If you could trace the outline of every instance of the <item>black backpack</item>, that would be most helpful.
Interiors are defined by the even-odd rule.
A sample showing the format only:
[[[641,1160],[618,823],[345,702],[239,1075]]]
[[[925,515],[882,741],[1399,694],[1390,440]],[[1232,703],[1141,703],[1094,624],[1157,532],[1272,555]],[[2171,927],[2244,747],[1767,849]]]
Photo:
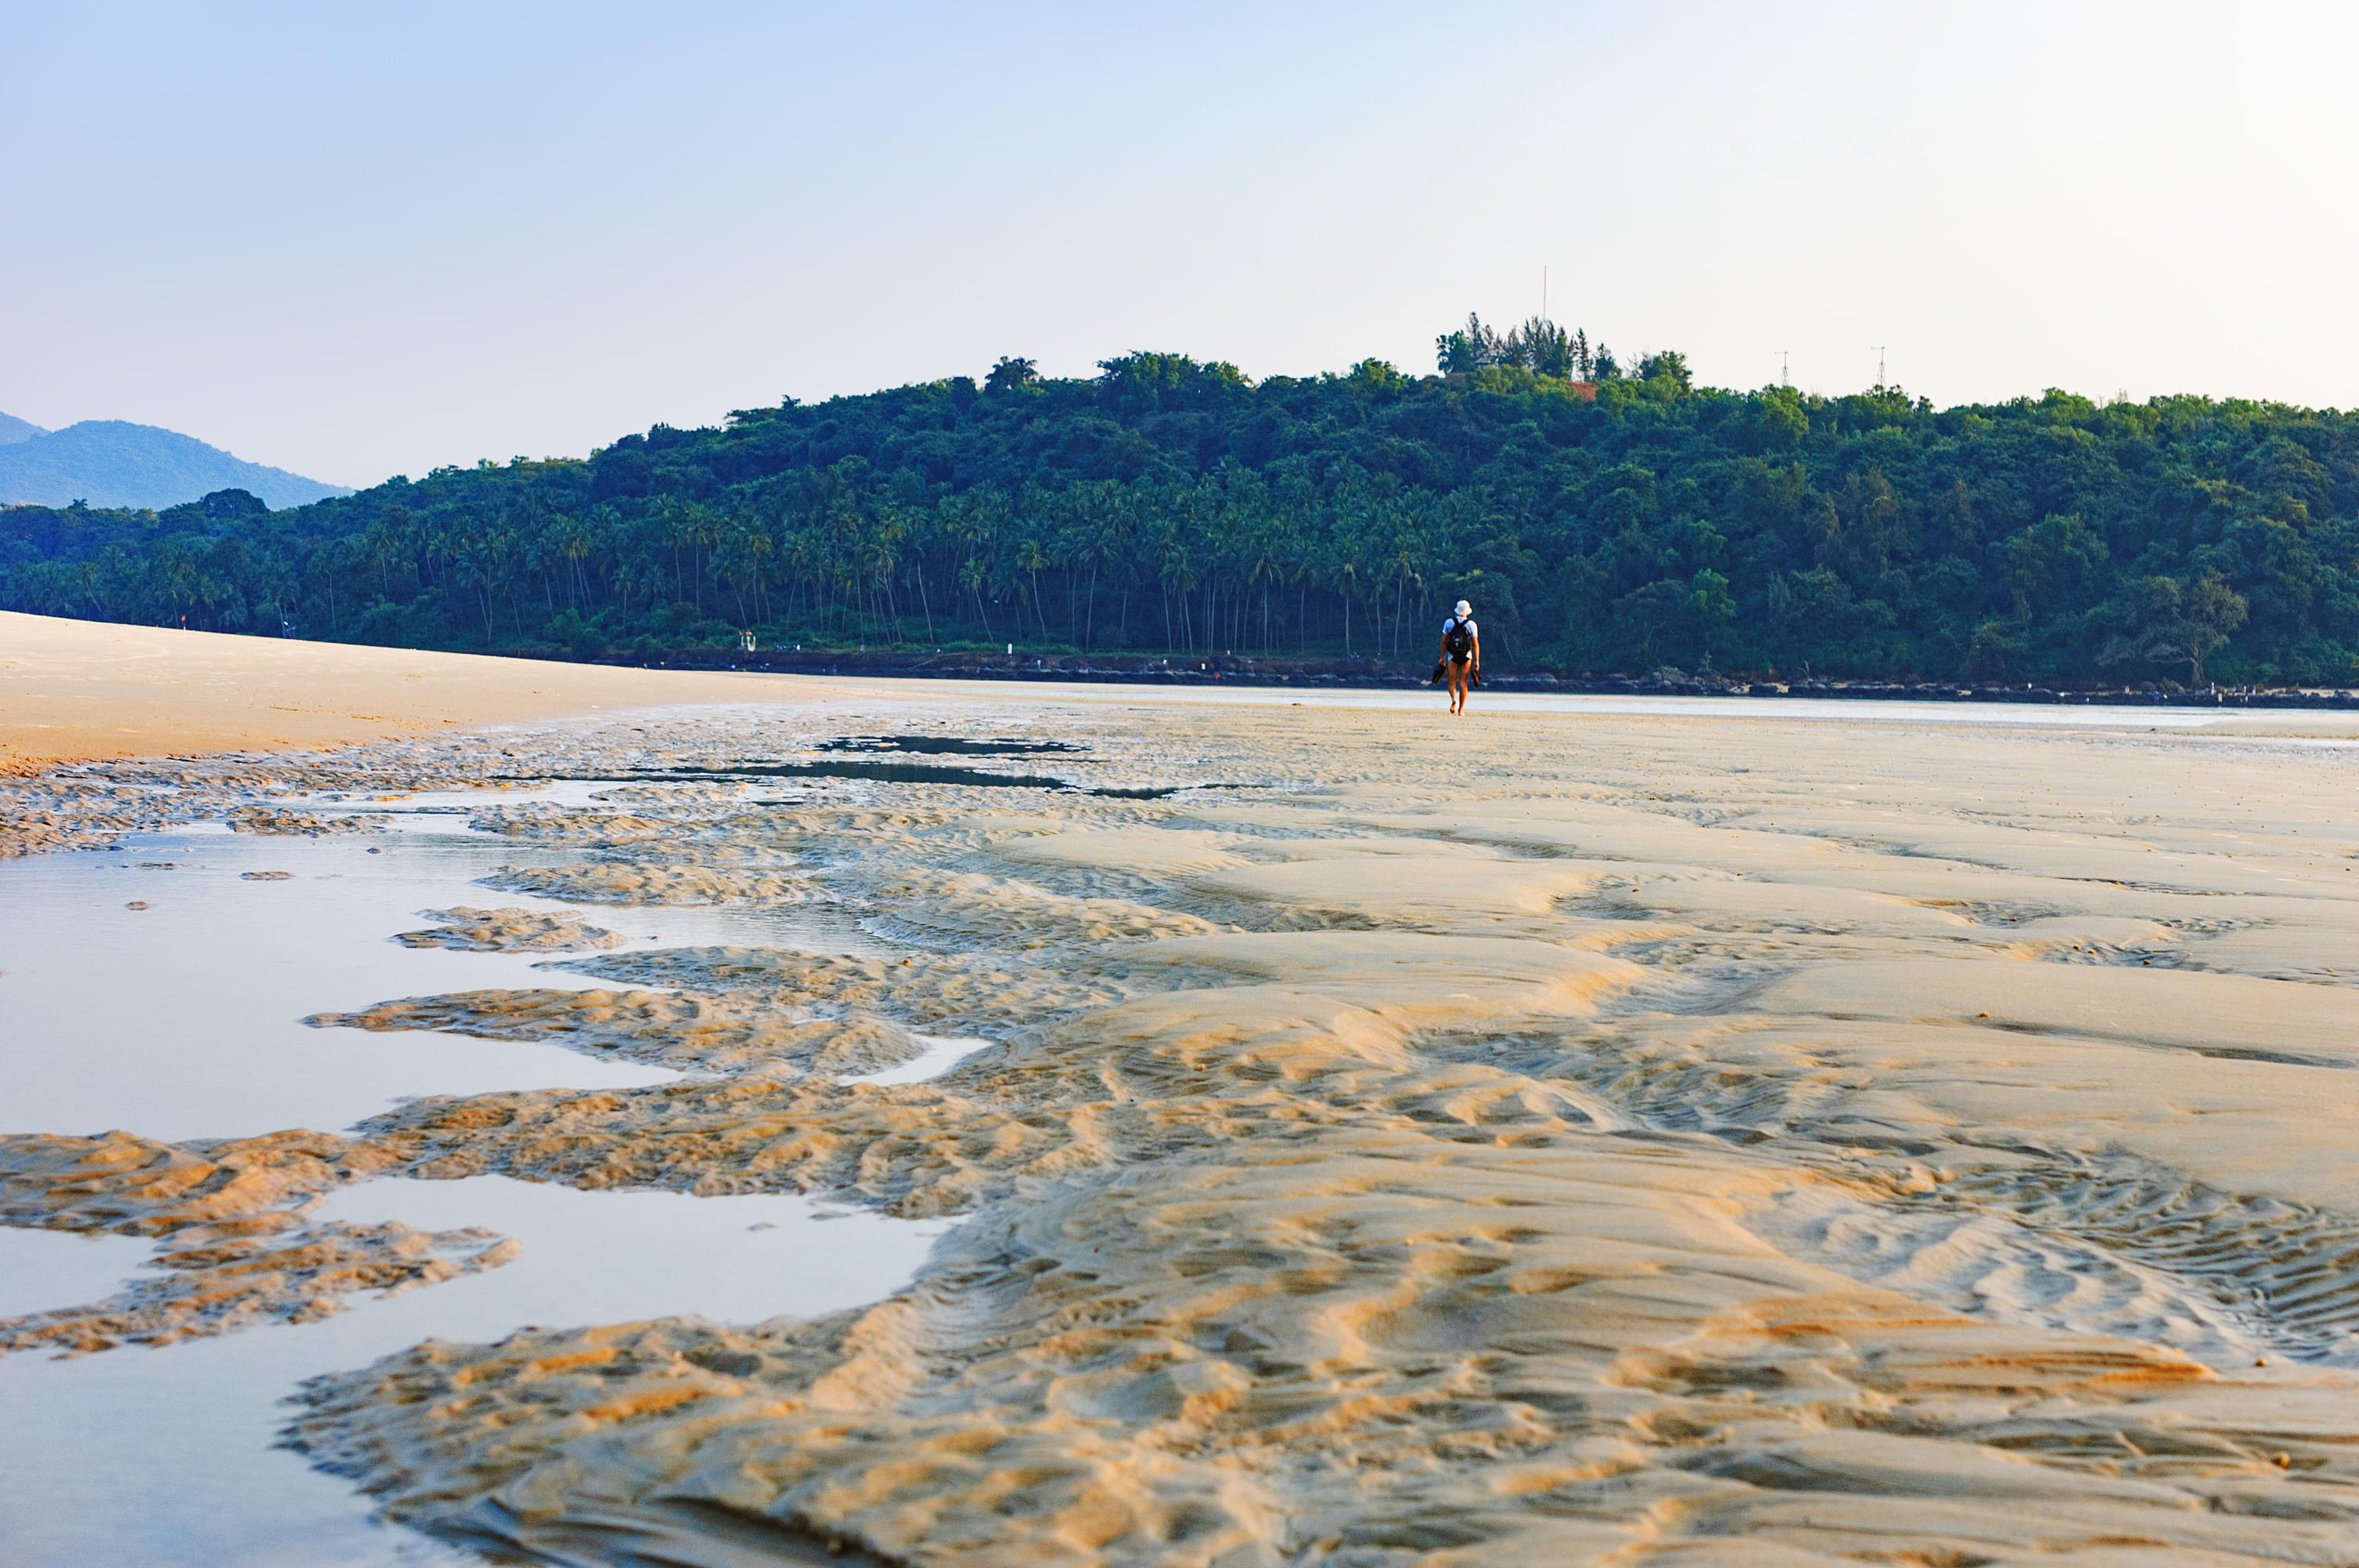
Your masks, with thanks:
[[[1444,648],[1452,660],[1465,659],[1472,654],[1474,642],[1474,633],[1472,622],[1466,620],[1453,617],[1446,625],[1444,634]]]

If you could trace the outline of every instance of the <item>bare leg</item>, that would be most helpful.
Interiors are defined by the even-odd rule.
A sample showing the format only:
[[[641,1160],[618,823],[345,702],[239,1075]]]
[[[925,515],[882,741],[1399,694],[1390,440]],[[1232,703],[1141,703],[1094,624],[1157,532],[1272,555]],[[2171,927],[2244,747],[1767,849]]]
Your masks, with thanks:
[[[1462,714],[1466,701],[1469,664],[1453,660],[1448,666],[1448,682],[1451,698],[1451,710],[1452,715]]]

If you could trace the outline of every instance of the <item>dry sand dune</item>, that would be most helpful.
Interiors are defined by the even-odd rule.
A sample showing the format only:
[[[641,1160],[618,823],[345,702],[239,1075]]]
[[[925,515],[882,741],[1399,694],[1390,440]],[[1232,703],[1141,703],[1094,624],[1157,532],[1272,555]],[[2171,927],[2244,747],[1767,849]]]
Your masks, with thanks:
[[[17,770],[101,758],[176,755],[218,751],[285,751],[438,732],[450,728],[663,703],[758,700],[775,689],[778,676],[658,672],[209,633],[0,611],[0,767]]]
[[[293,1441],[418,1528],[550,1561],[736,1564],[841,1552],[929,1565],[1921,1565],[2359,1563],[2359,752],[2228,739],[1692,719],[1199,707],[902,692],[723,722],[693,714],[550,732],[522,747],[548,773],[722,766],[881,727],[970,736],[1019,721],[1089,748],[1060,770],[1091,784],[1252,784],[1147,800],[944,785],[809,780],[757,808],[726,787],[637,785],[590,808],[484,811],[577,859],[506,882],[583,904],[574,933],[501,909],[448,911],[449,940],[565,942],[618,902],[821,900],[900,946],[885,958],[723,946],[595,952],[560,960],[610,987],[400,998],[338,1022],[543,1040],[697,1069],[658,1087],[426,1099],[337,1135],[188,1149],[117,1136],[0,1141],[9,1222],[313,1246],[285,1311],[314,1310],[365,1247],[449,1270],[497,1264],[477,1238],[308,1237],[295,1207],[328,1184],[386,1172],[725,1193],[792,1189],[965,1222],[899,1296],[822,1321],[576,1325],[480,1346],[434,1342],[308,1388]],[[201,1317],[159,1302],[17,1326],[20,1344],[167,1337]],[[876,1085],[843,1076],[914,1054],[913,1033],[982,1034],[995,1043],[937,1080]],[[465,777],[469,759],[451,747],[320,762],[349,777]]]

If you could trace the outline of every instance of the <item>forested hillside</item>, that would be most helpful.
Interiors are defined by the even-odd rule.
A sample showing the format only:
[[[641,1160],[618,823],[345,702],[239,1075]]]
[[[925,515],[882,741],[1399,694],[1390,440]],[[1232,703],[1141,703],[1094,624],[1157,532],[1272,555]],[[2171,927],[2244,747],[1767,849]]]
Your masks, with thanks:
[[[1061,650],[1423,658],[1451,600],[1475,602],[1491,662],[1573,673],[1682,668],[1879,677],[2343,683],[2359,679],[2359,416],[2187,396],[2104,406],[2066,394],[1938,410],[1891,387],[1838,398],[1696,388],[1676,353],[1630,368],[1541,322],[1502,338],[1474,324],[1440,341],[1442,374],[1417,378],[1370,360],[1345,373],[1250,382],[1230,365],[1145,352],[1106,362],[1094,380],[1042,380],[1027,362],[874,395],[741,411],[718,428],[654,427],[577,460],[484,462],[278,513],[237,492],[158,513],[21,507],[0,514],[0,605],[46,612],[414,645],[625,654],[731,643],[748,628],[769,645]]]

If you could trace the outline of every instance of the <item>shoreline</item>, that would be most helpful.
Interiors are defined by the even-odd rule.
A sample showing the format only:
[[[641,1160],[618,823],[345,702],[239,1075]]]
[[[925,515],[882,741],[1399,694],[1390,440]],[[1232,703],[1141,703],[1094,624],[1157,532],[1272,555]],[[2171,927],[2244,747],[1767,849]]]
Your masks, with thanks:
[[[25,776],[82,762],[328,749],[512,723],[639,709],[821,699],[865,690],[1035,687],[1112,698],[1124,687],[1147,699],[1291,692],[1311,700],[1395,699],[1431,689],[1410,670],[1373,661],[1259,661],[1142,659],[799,654],[787,651],[670,653],[641,662],[581,662],[535,655],[453,653],[191,632],[0,611],[0,776]],[[2305,689],[2147,692],[1925,683],[1725,681],[1502,674],[1486,680],[1483,693],[1523,704],[1553,697],[1697,701],[1700,717],[1729,702],[1839,704],[1862,708],[2061,708],[2117,714],[2169,714],[2175,730],[2211,714],[2238,729],[2268,714],[2279,725],[2312,714],[2340,734],[2331,716],[2359,712],[2359,693]]]
[[[581,661],[527,653],[500,655],[531,661],[654,671],[766,673],[842,678],[1062,683],[1192,687],[1282,687],[1312,691],[1421,690],[1432,684],[1410,665],[1370,659],[1255,659],[1232,655],[1114,656],[1076,654],[951,655],[788,651],[672,650],[637,661],[620,657]],[[1629,676],[1619,675],[1572,676],[1540,673],[1491,675],[1483,687],[1500,692],[1654,697],[1768,697],[1848,701],[1991,703],[2133,708],[2309,709],[2359,711],[2359,691],[2325,687],[2271,687],[2164,691],[2119,687],[2075,687],[1955,682]]]
[[[474,732],[503,725],[697,708],[968,697],[1029,687],[1041,700],[1201,704],[1406,707],[1409,698],[1438,693],[1408,676],[1222,669],[1188,672],[1034,665],[1006,668],[801,662],[795,667],[735,668],[658,663],[629,665],[269,639],[0,612],[0,777],[30,778],[82,764],[306,752]],[[2230,694],[2199,705],[2191,694],[2083,694],[1956,687],[1676,683],[1498,676],[1484,685],[1474,713],[1821,719],[1833,704],[1886,722],[2066,726],[2125,727],[2149,718],[2169,733],[2359,737],[2346,714],[2359,700],[2305,694]]]

